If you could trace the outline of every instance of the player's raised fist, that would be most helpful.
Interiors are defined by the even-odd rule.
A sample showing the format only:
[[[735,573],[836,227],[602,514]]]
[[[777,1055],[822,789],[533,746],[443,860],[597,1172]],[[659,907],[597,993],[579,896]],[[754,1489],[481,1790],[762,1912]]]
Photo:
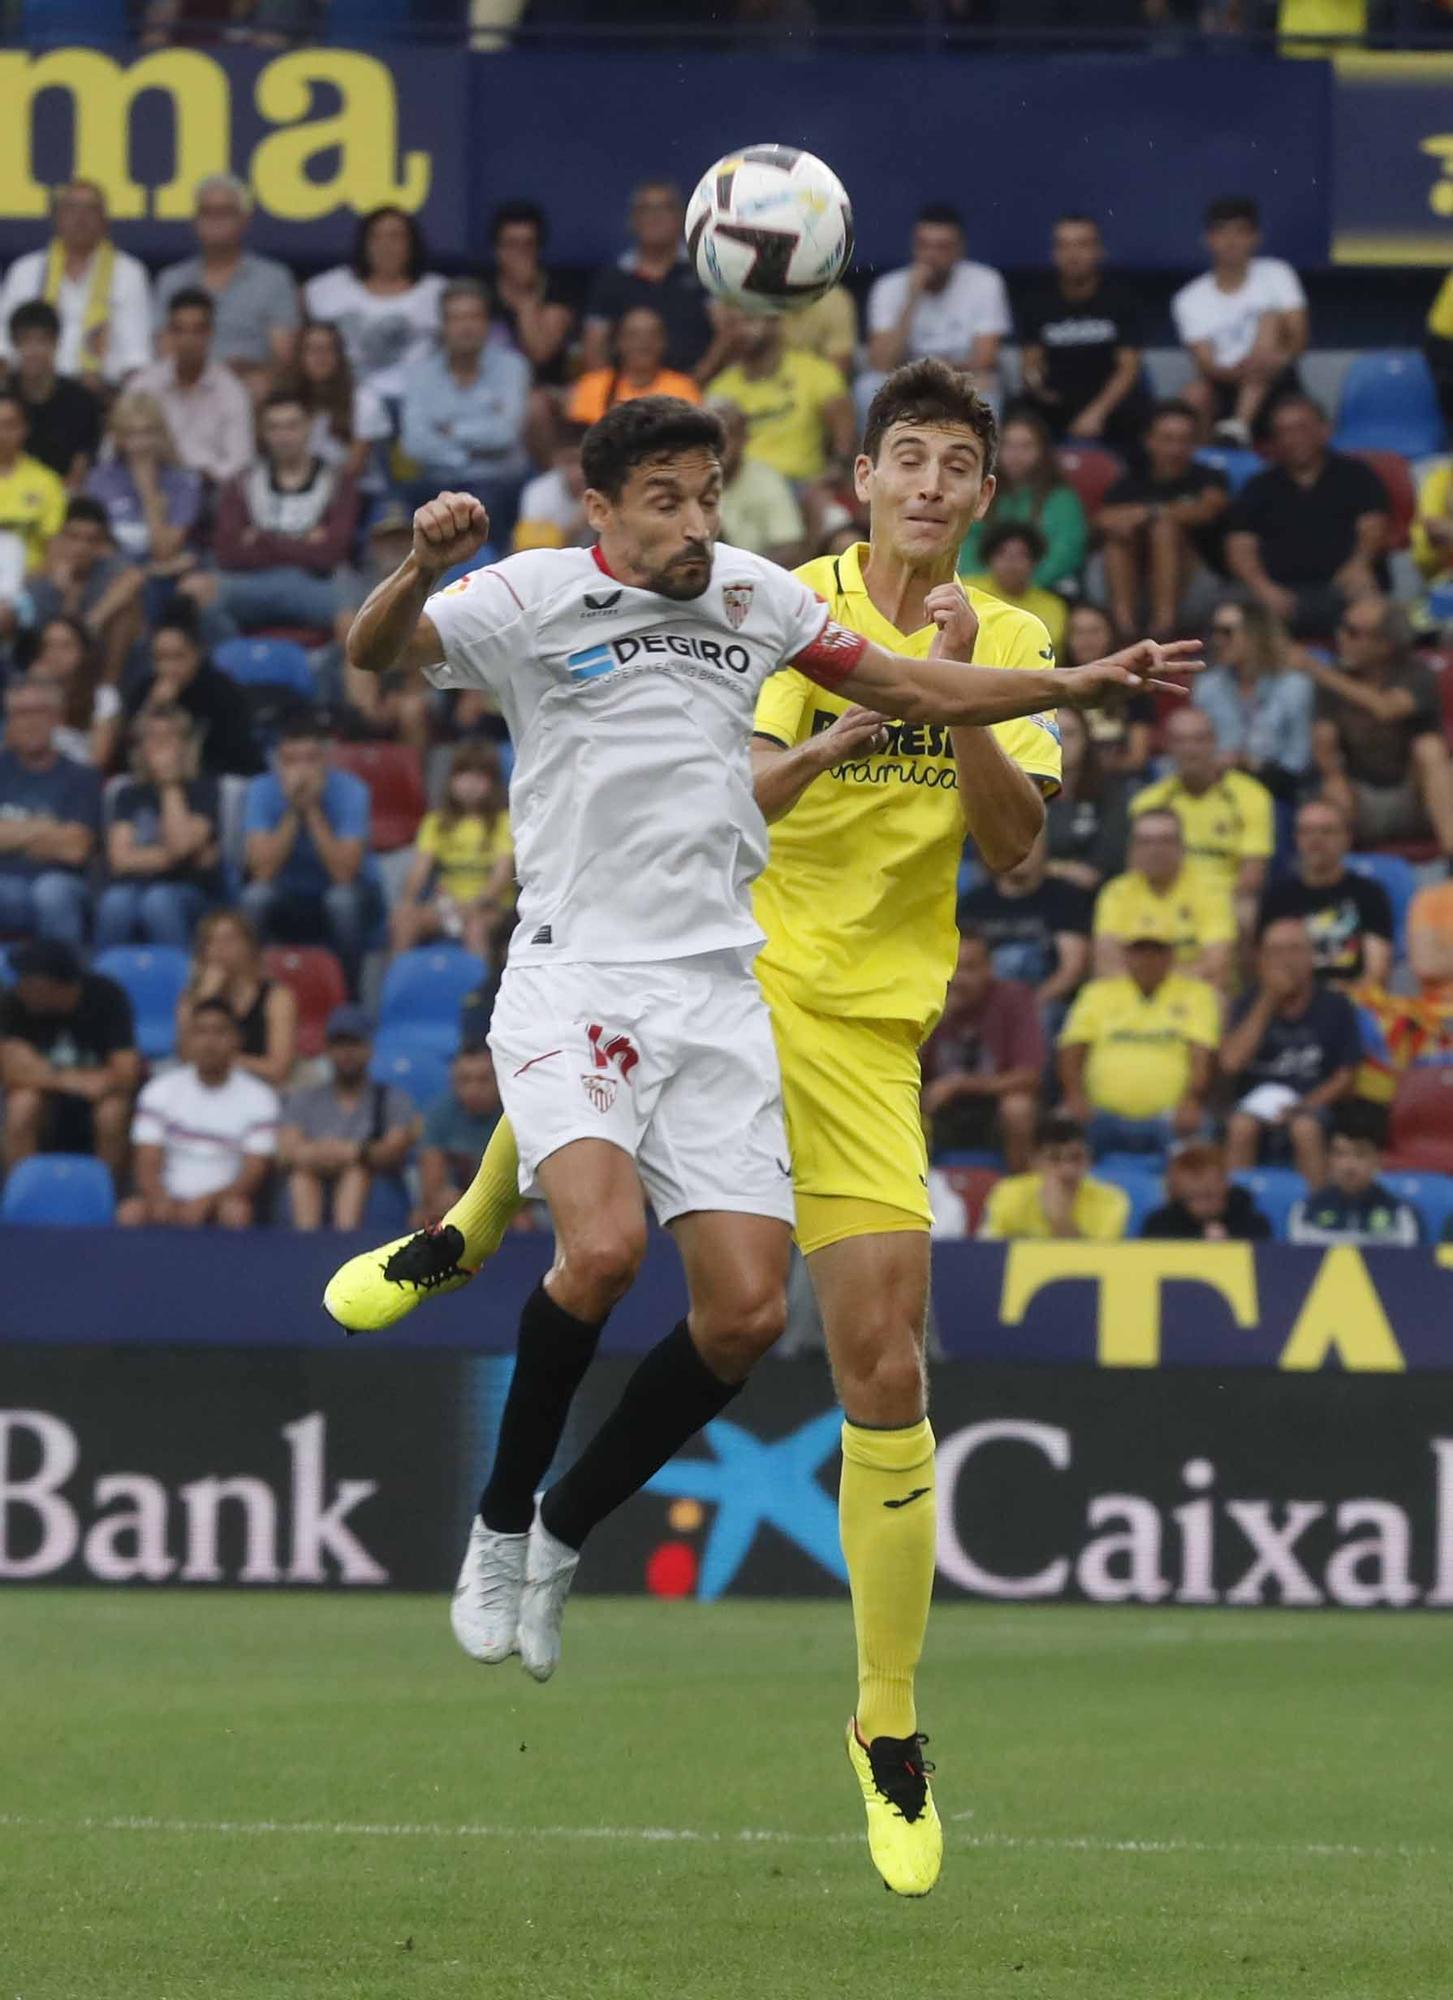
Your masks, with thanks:
[[[939,628],[931,648],[931,655],[961,664],[972,664],[979,628],[979,621],[962,586],[956,580],[935,586],[924,598],[926,614]]]
[[[413,518],[413,554],[418,568],[430,573],[441,574],[474,555],[488,540],[489,521],[486,509],[475,496],[462,493],[444,492],[415,511]]]

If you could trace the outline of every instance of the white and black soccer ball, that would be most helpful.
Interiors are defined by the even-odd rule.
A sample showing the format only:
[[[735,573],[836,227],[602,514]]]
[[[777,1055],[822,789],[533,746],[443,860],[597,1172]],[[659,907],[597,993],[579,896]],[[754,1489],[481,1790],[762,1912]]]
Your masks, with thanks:
[[[787,311],[820,298],[841,279],[852,258],[854,235],[851,205],[843,185],[827,165],[812,154],[785,145],[757,144],[739,149],[716,162],[699,181],[688,206],[685,225],[686,246],[699,281],[714,297],[756,313]]]

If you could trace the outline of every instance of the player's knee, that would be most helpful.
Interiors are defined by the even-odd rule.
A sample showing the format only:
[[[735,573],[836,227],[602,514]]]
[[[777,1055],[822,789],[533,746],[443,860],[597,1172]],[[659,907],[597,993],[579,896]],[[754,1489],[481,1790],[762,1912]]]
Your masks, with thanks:
[[[599,1317],[622,1298],[632,1285],[645,1251],[645,1229],[643,1223],[593,1229],[565,1247],[560,1271],[573,1297],[594,1309],[579,1312],[580,1317]],[[577,1306],[562,1300],[567,1310],[578,1311]]]
[[[787,1309],[785,1287],[769,1284],[756,1288],[744,1288],[733,1299],[693,1311],[693,1330],[705,1360],[724,1381],[743,1380],[763,1355],[775,1344],[785,1330]]]
[[[926,1387],[921,1343],[911,1329],[900,1325],[892,1333],[868,1346],[858,1346],[847,1367],[838,1366],[840,1399],[849,1418],[858,1422],[888,1426],[908,1424],[922,1416],[926,1403]]]

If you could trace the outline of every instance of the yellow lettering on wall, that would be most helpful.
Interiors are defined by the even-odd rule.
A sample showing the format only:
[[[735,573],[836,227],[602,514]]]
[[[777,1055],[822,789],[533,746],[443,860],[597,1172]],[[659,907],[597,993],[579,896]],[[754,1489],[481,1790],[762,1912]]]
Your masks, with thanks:
[[[397,107],[393,79],[387,67],[375,58],[346,50],[311,49],[295,51],[268,64],[257,79],[257,111],[271,123],[289,127],[262,139],[253,156],[249,175],[259,206],[283,221],[312,222],[344,206],[360,214],[383,205],[395,205],[413,214],[426,202],[432,181],[432,157],[425,151],[410,151],[398,162]],[[336,115],[308,120],[317,85],[334,85],[343,101]],[[336,148],[338,159],[330,178],[312,179],[306,171],[309,161]]]
[[[1362,1372],[1402,1372],[1406,1365],[1379,1297],[1359,1251],[1348,1244],[1329,1249],[1321,1263],[1278,1364],[1286,1370],[1316,1370],[1334,1354],[1346,1369]]]
[[[1000,1312],[1005,1325],[1021,1324],[1031,1301],[1045,1286],[1068,1280],[1089,1280],[1097,1285],[1097,1360],[1106,1367],[1155,1367],[1160,1362],[1161,1286],[1170,1280],[1208,1285],[1227,1302],[1239,1328],[1254,1327],[1258,1314],[1256,1272],[1251,1248],[1248,1244],[1160,1243],[1109,1243],[1067,1242],[1011,1243],[1006,1260]]]
[[[35,180],[33,154],[35,98],[44,90],[64,90],[71,99],[75,138],[71,173],[94,180],[104,189],[113,219],[136,220],[148,214],[148,190],[132,179],[128,159],[134,103],[141,91],[164,91],[172,102],[176,130],[174,170],[168,182],[152,191],[151,213],[160,220],[190,219],[196,182],[228,167],[231,141],[229,85],[222,67],[199,51],[175,49],[154,52],[123,69],[108,56],[87,48],[64,48],[32,58],[23,53],[0,53],[0,214],[17,219],[41,219],[49,215],[49,190]]]

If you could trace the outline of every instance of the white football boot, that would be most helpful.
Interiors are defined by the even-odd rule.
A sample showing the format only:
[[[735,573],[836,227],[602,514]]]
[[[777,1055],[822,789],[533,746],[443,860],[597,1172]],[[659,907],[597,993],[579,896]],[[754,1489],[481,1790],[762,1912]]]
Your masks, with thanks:
[[[490,1531],[476,1513],[451,1605],[451,1626],[460,1645],[474,1660],[487,1664],[501,1663],[517,1648],[517,1631],[530,1537],[527,1533],[507,1534]]]
[[[528,1538],[528,1553],[523,1591],[519,1603],[517,1644],[524,1669],[541,1682],[549,1680],[559,1662],[561,1651],[561,1629],[566,1599],[580,1562],[580,1554],[554,1537],[542,1524],[538,1507]]]

